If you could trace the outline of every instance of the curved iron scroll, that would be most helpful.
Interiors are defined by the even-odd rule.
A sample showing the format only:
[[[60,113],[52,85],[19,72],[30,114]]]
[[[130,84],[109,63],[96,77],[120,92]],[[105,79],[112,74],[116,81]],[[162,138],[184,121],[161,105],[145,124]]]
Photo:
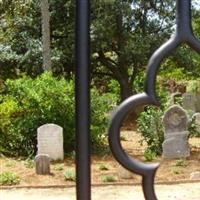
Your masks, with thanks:
[[[124,151],[120,142],[120,128],[122,125],[122,123],[130,111],[141,105],[145,105],[150,104],[159,106],[159,103],[156,97],[155,86],[157,72],[163,59],[169,55],[174,49],[178,47],[181,43],[185,43],[195,50],[200,54],[200,43],[193,34],[191,23],[191,0],[176,0],[176,30],[169,40],[158,49],[152,56],[149,61],[145,84],[144,93],[135,95],[130,97],[123,102],[119,106],[116,110],[112,117],[110,126],[109,131],[109,144],[112,152],[117,161],[124,167],[132,172],[142,176],[142,184],[144,195],[146,200],[156,200],[157,198],[154,189],[154,180],[156,171],[160,164],[145,164],[140,162],[136,160],[131,157]]]

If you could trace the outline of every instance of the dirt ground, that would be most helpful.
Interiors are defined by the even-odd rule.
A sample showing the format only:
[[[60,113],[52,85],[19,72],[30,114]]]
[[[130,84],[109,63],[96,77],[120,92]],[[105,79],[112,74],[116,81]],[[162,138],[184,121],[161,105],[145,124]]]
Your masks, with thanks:
[[[75,187],[71,188],[65,188],[61,189],[57,188],[51,189],[26,189],[0,190],[0,199],[3,200],[33,200],[37,199],[38,200],[75,200]],[[103,186],[99,187],[92,187],[92,199],[97,200],[127,200],[144,200],[143,194],[140,186]],[[163,185],[155,185],[156,192],[158,199],[163,200],[200,200],[200,183],[191,183],[189,184]]]
[[[5,158],[0,158],[0,172],[13,172],[19,175],[21,180],[19,186],[41,186],[64,185],[69,186],[75,184],[75,181],[65,180],[64,173],[74,169],[74,161],[73,157],[69,158],[65,158],[64,163],[51,163],[51,175],[42,176],[36,175],[33,163],[18,159],[7,158],[3,157]],[[191,148],[191,156],[185,160],[165,160],[161,157],[157,157],[153,162],[160,162],[161,164],[156,175],[156,183],[178,182],[185,181],[190,179],[190,174],[196,171],[200,171],[200,138],[195,138],[190,140]],[[111,155],[107,155],[102,157],[92,156],[92,183],[97,185],[102,184],[106,184],[111,182],[114,184],[124,183],[128,184],[133,183],[133,184],[141,182],[141,177],[134,174],[127,173],[116,161]],[[127,152],[135,158],[141,161],[145,161],[143,156],[145,145],[141,147],[139,143],[140,138],[139,135],[132,131],[123,131],[122,135],[123,137],[122,145]]]

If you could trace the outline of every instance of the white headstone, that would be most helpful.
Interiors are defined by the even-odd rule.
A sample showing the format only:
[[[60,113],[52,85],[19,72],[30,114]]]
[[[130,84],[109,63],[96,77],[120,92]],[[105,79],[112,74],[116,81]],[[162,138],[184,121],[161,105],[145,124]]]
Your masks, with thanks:
[[[63,136],[63,128],[55,124],[47,124],[40,126],[37,130],[37,134],[38,150],[38,154],[45,154],[49,155],[50,159],[53,160],[62,160],[64,159]]]

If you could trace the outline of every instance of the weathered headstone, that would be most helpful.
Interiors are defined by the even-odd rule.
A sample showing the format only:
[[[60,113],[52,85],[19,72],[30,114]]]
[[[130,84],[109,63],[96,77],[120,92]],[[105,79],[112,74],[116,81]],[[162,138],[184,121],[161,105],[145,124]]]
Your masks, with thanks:
[[[63,140],[63,131],[62,127],[59,126],[54,124],[46,124],[38,128],[37,133],[38,150],[38,154],[48,154],[51,160],[62,160],[64,159]]]
[[[186,112],[180,106],[176,105],[169,107],[169,109],[165,112],[163,119],[163,123],[165,130],[164,137],[164,141],[162,145],[163,149],[163,157],[166,158],[180,158],[189,156],[190,154],[189,146],[188,141],[188,133],[187,129],[188,119]]]
[[[35,159],[36,174],[41,175],[46,175],[50,174],[50,157],[46,154],[40,154],[36,156]]]
[[[191,111],[195,113],[196,111],[196,100],[195,96],[191,93],[184,93],[183,96],[183,108],[188,111]]]

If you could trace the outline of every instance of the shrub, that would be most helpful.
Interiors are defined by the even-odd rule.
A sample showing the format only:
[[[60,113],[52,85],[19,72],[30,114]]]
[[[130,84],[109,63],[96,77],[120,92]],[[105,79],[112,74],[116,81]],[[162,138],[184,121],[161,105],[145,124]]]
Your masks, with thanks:
[[[64,173],[65,180],[72,181],[76,181],[76,175],[74,170],[69,170]]]
[[[149,148],[147,148],[144,153],[145,160],[147,161],[151,161],[155,159],[156,158],[156,154],[153,150],[152,152]]]
[[[64,164],[59,164],[55,166],[54,169],[54,170],[59,171],[65,170],[64,169]]]
[[[102,176],[102,182],[106,183],[111,182],[116,182],[117,180],[118,179],[114,176],[110,175],[104,175],[106,176]]]
[[[4,172],[0,174],[0,185],[16,185],[20,183],[20,177],[14,173],[10,172]]]
[[[162,124],[162,120],[163,112],[159,108],[151,106],[147,106],[145,111],[141,113],[140,114],[137,120],[138,124],[138,131],[142,134],[142,138],[141,143],[146,142],[148,147],[147,146],[146,152],[151,152],[152,155],[153,151],[155,154],[160,155],[162,152],[162,144],[164,140],[164,130]]]
[[[180,159],[176,161],[175,166],[178,167],[186,167],[187,165],[187,163],[185,159]]]
[[[100,164],[99,169],[99,170],[104,171],[110,170],[109,169],[109,167],[108,166],[104,164]]]
[[[27,158],[24,162],[24,165],[25,167],[30,169],[34,168],[35,162],[34,164],[34,160],[28,159]]]
[[[200,125],[195,122],[195,118],[194,117],[190,117],[190,119],[188,125],[189,137],[200,137]]]
[[[74,85],[74,80],[66,80],[63,78],[59,78],[53,77],[51,73],[45,73],[34,79],[25,76],[25,77],[15,80],[7,80],[5,83],[5,89],[0,94],[0,152],[9,155],[33,155],[36,151],[36,138],[37,128],[42,125],[48,123],[54,123],[63,127],[64,133],[64,144],[65,152],[71,152],[74,148],[75,134],[74,117],[75,113]],[[96,89],[91,89],[91,111],[92,115],[91,119],[92,123],[91,128],[92,147],[95,149],[104,144],[103,141],[105,137],[105,130],[107,126],[108,116],[107,114],[114,104],[115,100],[110,94],[104,94],[100,95]]]

